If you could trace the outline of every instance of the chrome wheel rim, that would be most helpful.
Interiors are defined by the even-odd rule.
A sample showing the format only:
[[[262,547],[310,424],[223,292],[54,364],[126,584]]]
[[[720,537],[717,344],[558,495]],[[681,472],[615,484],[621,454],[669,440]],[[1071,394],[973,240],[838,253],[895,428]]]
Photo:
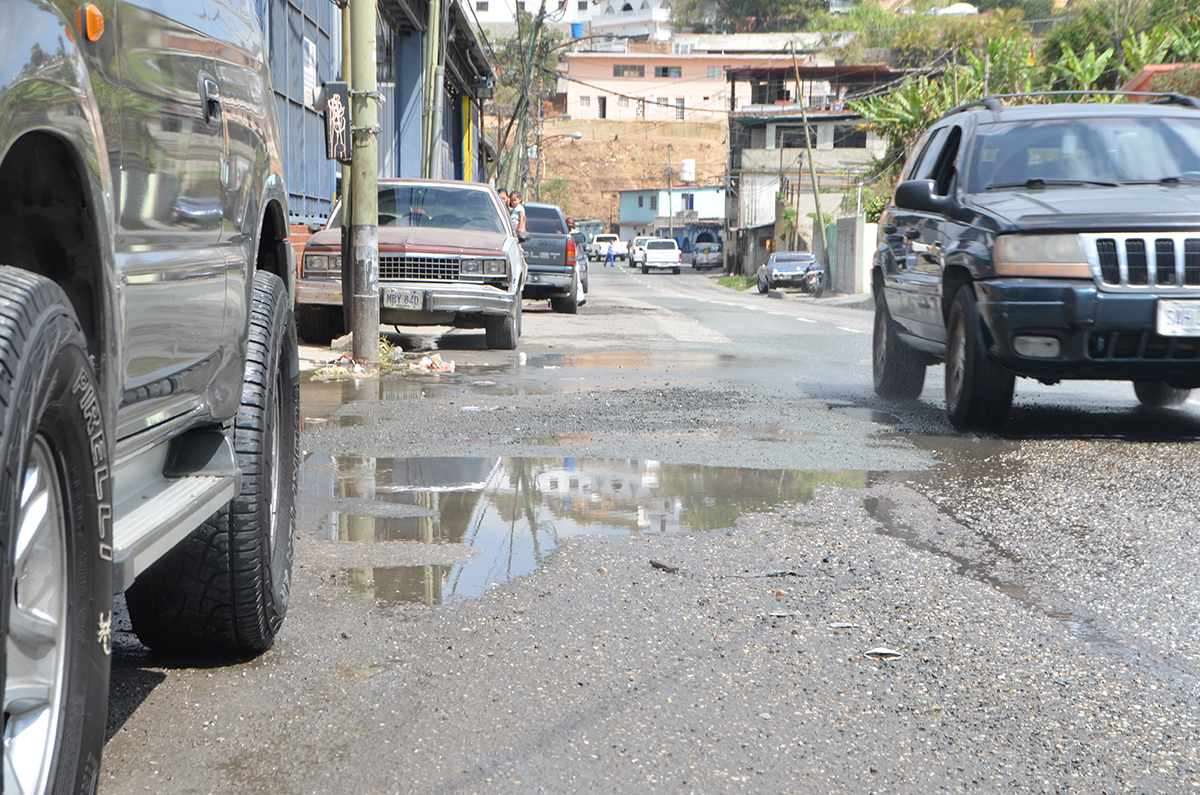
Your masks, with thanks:
[[[40,435],[34,439],[22,483],[16,527],[13,580],[7,594],[9,615],[6,639],[7,663],[4,686],[3,777],[4,791],[29,795],[44,793],[48,787],[64,689],[68,595],[68,571],[66,549],[66,526],[61,486],[50,448]]]

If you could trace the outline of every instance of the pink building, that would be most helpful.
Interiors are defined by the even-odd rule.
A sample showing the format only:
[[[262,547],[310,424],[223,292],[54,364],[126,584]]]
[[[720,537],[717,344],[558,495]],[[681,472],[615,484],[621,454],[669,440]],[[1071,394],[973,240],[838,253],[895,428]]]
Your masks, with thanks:
[[[698,51],[691,47],[687,36],[679,35],[670,43],[643,42],[622,44],[621,52],[573,52],[565,54],[566,72],[562,82],[566,99],[565,112],[575,119],[591,119],[664,121],[668,120],[723,121],[730,110],[730,92],[725,73],[727,69],[766,68],[791,65],[791,56],[774,53],[727,53]],[[737,98],[739,106],[752,98],[748,95]],[[801,66],[812,66],[812,61],[801,60]]]

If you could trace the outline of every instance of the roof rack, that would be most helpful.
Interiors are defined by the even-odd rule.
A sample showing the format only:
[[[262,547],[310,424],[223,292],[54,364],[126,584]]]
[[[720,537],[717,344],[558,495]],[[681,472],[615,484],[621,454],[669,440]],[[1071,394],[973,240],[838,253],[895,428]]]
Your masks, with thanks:
[[[1150,97],[1149,104],[1159,104],[1178,105],[1200,110],[1200,98],[1167,92],[1143,92],[1100,90],[1065,90],[1063,91],[1047,91],[1012,94],[989,95],[981,99],[958,106],[946,112],[942,118],[974,108],[983,107],[996,113],[1006,106],[1002,100],[1048,97],[1071,97],[1094,96],[1127,97]]]

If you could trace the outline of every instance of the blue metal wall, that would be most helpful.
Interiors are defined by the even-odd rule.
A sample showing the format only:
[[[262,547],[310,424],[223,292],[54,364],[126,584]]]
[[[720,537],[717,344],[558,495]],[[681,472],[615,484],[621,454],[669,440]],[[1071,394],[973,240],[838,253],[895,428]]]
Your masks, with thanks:
[[[326,159],[322,117],[310,107],[311,97],[304,97],[304,38],[316,44],[316,83],[339,79],[341,58],[341,14],[329,0],[255,0],[264,32],[282,135],[284,167],[289,196],[290,222],[298,224],[321,223],[329,217],[334,201],[338,163]]]

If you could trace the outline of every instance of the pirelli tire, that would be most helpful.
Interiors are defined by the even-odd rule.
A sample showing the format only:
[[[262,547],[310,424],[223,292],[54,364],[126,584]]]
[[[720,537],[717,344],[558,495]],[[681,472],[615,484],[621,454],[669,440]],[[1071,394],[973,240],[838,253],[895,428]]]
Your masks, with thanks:
[[[4,597],[0,602],[0,672],[4,678],[2,792],[62,795],[97,791],[104,738],[112,639],[112,518],[108,419],[86,342],[69,299],[56,284],[38,275],[0,266],[0,441],[0,546],[5,556],[0,574]]]
[[[298,462],[299,394],[297,341],[293,312],[284,287],[277,275],[256,272],[242,402],[234,422],[234,449],[242,476],[240,493],[139,577],[125,595],[134,631],[146,646],[170,653],[191,655],[207,653],[248,656],[270,649],[285,617],[289,601],[294,543],[295,508]]]

